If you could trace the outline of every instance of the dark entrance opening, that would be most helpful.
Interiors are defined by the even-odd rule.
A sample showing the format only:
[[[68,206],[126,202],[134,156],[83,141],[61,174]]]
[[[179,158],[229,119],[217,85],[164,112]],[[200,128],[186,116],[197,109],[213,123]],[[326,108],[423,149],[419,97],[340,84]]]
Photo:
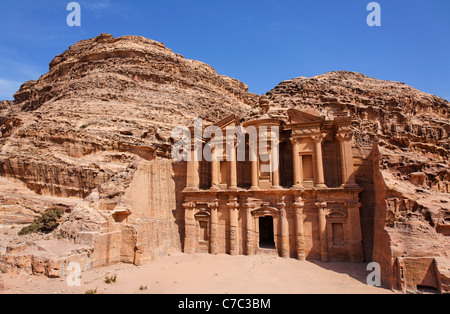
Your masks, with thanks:
[[[275,249],[274,234],[274,228],[273,217],[261,217],[259,219],[260,247],[260,248]]]

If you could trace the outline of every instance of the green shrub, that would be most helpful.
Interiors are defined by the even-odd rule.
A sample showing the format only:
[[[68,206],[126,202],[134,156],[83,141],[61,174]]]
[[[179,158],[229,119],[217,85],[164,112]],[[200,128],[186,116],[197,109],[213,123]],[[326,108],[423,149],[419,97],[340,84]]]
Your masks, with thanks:
[[[117,275],[116,275],[109,277],[110,276],[106,276],[104,280],[106,284],[109,284],[116,283],[117,279]]]
[[[53,209],[55,210],[50,210],[41,215],[41,217],[37,218],[32,224],[28,226],[23,228],[18,234],[22,236],[34,233],[41,233],[48,234],[54,231],[59,225],[57,221],[63,216],[64,212],[62,209]]]

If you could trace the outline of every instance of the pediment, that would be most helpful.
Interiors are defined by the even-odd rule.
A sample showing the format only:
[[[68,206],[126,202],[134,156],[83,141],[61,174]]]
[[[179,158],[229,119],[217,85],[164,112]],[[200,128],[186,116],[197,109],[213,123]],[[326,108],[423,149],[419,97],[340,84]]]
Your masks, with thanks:
[[[274,216],[278,214],[279,210],[275,208],[270,206],[270,205],[266,203],[261,205],[261,207],[256,209],[251,212],[254,217],[261,217],[270,216]]]
[[[347,218],[349,216],[345,213],[340,211],[333,211],[328,214],[328,218],[343,219]]]
[[[295,109],[291,109],[287,112],[288,114],[290,123],[293,124],[320,124],[324,122],[324,117],[322,117],[312,112],[302,111]]]
[[[195,216],[195,217],[197,220],[200,219],[209,219],[210,217],[210,213],[206,211],[202,211],[198,212]]]

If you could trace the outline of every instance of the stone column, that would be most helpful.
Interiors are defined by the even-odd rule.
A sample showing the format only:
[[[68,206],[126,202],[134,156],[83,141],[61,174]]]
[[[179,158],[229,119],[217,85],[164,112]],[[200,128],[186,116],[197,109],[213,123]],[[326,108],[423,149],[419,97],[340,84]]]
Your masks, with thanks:
[[[273,170],[272,175],[272,181],[273,179],[272,185],[272,189],[281,189],[280,182],[280,180],[279,169],[275,169],[277,170]]]
[[[304,226],[304,219],[303,214],[305,202],[304,204],[302,197],[297,197],[295,203],[294,203],[296,218],[295,223],[296,221],[296,243],[297,255],[297,259],[301,261],[305,261],[306,259],[305,245]]]
[[[319,188],[326,188],[324,176],[323,159],[322,148],[322,144],[323,136],[319,135],[320,136],[313,136],[312,138],[315,144],[315,167],[316,171],[315,186]]]
[[[228,206],[230,210],[230,255],[239,255],[238,236],[238,230],[239,212],[238,207],[239,209],[239,204],[237,203],[237,199],[230,199],[228,205]]]
[[[279,208],[280,218],[280,234],[281,232],[280,241],[280,245],[281,257],[285,258],[289,258],[290,254],[289,249],[289,229],[288,222],[287,218],[286,205],[284,202],[284,197],[282,197],[281,202],[277,204],[278,210]]]
[[[230,156],[227,157],[230,159],[228,164],[229,166],[230,184],[228,188],[231,190],[236,190],[238,189],[237,184],[237,163],[236,148],[234,143],[230,143],[229,146],[230,152]]]
[[[292,140],[293,150],[293,170],[294,184],[293,188],[296,189],[302,189],[304,188],[303,183],[303,162],[302,157],[300,154],[300,149],[299,147],[300,143],[296,140]]]
[[[208,205],[210,209],[211,218],[210,227],[210,253],[216,255],[218,254],[218,204],[217,202],[213,202]]]
[[[342,177],[342,187],[354,188],[358,188],[355,178],[355,173],[353,161],[352,142],[353,135],[351,130],[345,130],[337,133],[337,138],[340,144],[341,161]]]
[[[255,206],[255,204],[251,203],[247,203],[243,205],[246,212],[246,253],[249,257],[250,256],[255,254],[254,245],[254,227],[253,225],[254,219],[251,213]]]
[[[196,252],[196,247],[195,243],[196,239],[196,231],[195,210],[196,206],[195,203],[188,202],[183,204],[185,211],[185,232],[184,249],[184,253],[188,254],[192,254]]]
[[[279,143],[277,142],[275,146],[275,147],[270,146],[270,169],[272,172],[272,189],[279,190],[281,189],[280,182],[280,158]],[[271,133],[270,143],[274,145]]]
[[[198,152],[196,149],[195,145],[191,145],[191,150],[189,153],[189,158],[187,162],[187,182],[186,191],[198,191],[199,189],[200,184],[199,167],[199,159]]]
[[[210,150],[212,150],[212,154],[211,171],[211,190],[215,190],[215,191],[219,190],[219,186],[220,184],[219,179],[219,175],[220,163],[218,160],[217,155],[217,151],[216,147],[214,147]]]
[[[362,244],[362,235],[360,214],[360,210],[361,204],[359,203],[348,202],[346,205],[348,214],[348,222],[350,225],[351,234],[350,235],[350,256],[351,262],[359,263],[364,261],[364,258]]]
[[[251,190],[260,190],[259,183],[259,160],[257,144],[255,143],[250,143],[251,164],[251,173],[252,185]]]
[[[321,258],[322,262],[329,262],[328,250],[327,223],[327,217],[326,219],[327,211],[327,203],[325,202],[320,202],[322,203],[317,203],[315,204],[318,209],[318,214],[319,230],[320,234],[321,254]]]

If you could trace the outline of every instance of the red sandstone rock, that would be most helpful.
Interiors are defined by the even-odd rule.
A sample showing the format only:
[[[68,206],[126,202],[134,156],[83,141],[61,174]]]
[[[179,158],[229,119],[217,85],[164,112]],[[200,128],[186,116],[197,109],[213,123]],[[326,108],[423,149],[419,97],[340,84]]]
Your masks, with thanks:
[[[218,74],[209,66],[201,62],[185,59],[160,43],[140,37],[127,36],[116,39],[104,33],[98,37],[75,44],[52,61],[48,72],[36,82],[25,82],[15,96],[15,102],[0,102],[0,175],[3,180],[14,180],[27,186],[0,193],[0,224],[26,223],[37,214],[56,204],[68,205],[71,210],[56,233],[92,250],[94,254],[86,254],[85,267],[106,265],[120,261],[139,264],[180,249],[184,225],[181,200],[178,196],[186,181],[184,170],[167,159],[171,148],[170,131],[174,126],[189,125],[197,116],[211,123],[232,114],[249,118],[255,115],[256,95],[249,93],[245,84]],[[448,292],[449,278],[448,272],[450,223],[449,183],[450,177],[448,154],[450,126],[449,103],[444,99],[421,92],[402,83],[376,80],[357,73],[345,72],[332,72],[312,78],[296,78],[281,83],[267,94],[275,107],[272,113],[286,118],[288,109],[313,110],[324,116],[336,117],[348,112],[353,116],[352,130],[355,135],[353,146],[356,182],[364,189],[360,196],[364,254],[367,262],[374,260],[381,263],[384,283],[396,289],[415,289],[419,286],[429,286]],[[22,266],[52,276],[59,271],[49,259],[34,252],[30,255],[3,255],[0,264],[9,269]],[[6,229],[7,236],[0,241],[0,255],[11,244],[35,246],[40,240],[39,236],[12,241],[14,230]]]
[[[333,72],[311,78],[298,78],[283,82],[268,93],[281,115],[289,108],[315,108],[327,116],[337,116],[344,112],[350,112],[353,118],[352,129],[355,134],[354,148],[357,183],[365,190],[361,193],[361,214],[366,260],[379,262],[383,270],[383,282],[393,288],[403,290],[415,290],[419,286],[427,286],[443,291],[448,280],[435,265],[437,260],[449,260],[450,244],[448,237],[450,206],[449,188],[450,182],[450,164],[448,159],[450,123],[450,104],[444,99],[421,92],[401,83],[372,79],[358,73],[344,72]],[[372,144],[379,147],[372,150]]]
[[[30,223],[41,212],[52,206],[51,197],[56,203],[69,204],[72,212],[66,215],[56,234],[79,244],[91,247],[94,251],[90,258],[93,266],[107,265],[121,261],[139,264],[180,249],[182,222],[178,222],[176,191],[182,189],[182,180],[173,180],[178,171],[171,161],[154,159],[170,156],[170,137],[173,126],[189,125],[196,116],[211,121],[230,112],[244,113],[251,108],[249,104],[258,98],[249,92],[246,85],[236,80],[217,74],[213,68],[201,62],[185,59],[160,43],[141,37],[127,36],[116,39],[104,33],[98,37],[75,44],[52,61],[48,72],[38,80],[24,83],[15,96],[15,102],[0,102],[0,177],[24,183],[28,195],[20,184],[16,189],[4,189],[0,205],[0,224]],[[14,230],[7,229],[8,236],[3,239],[0,248],[6,248]],[[38,235],[28,243],[33,246],[39,239]],[[17,263],[13,261],[4,265],[9,268]],[[70,199],[78,200],[76,207]],[[19,244],[25,241],[21,238],[16,240]]]

